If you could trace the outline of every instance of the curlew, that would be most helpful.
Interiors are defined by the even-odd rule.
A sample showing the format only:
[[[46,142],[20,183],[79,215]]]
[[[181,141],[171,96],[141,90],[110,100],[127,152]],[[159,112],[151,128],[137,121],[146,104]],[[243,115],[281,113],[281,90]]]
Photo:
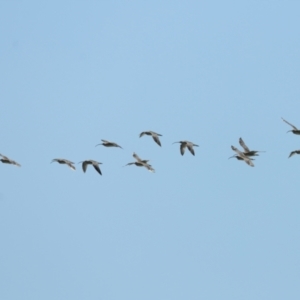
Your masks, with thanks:
[[[148,169],[151,172],[155,172],[155,169],[149,164],[148,163],[149,160],[144,160],[140,159],[138,155],[135,153],[133,153],[133,157],[137,160],[135,162],[131,162],[125,165],[124,167],[130,165],[135,165],[140,167],[144,167]]]
[[[283,121],[292,127],[293,127],[293,129],[286,132],[292,132],[297,135],[300,135],[300,130],[296,127],[284,119],[282,118]]]
[[[238,154],[233,156],[234,158],[235,156],[238,160],[242,160],[250,166],[254,167],[254,165],[251,158],[248,157],[242,152],[233,146],[231,146],[232,150],[236,152]]]
[[[300,154],[300,150],[294,150],[296,151],[292,151],[289,156],[288,158],[289,158],[294,155],[296,154]]]
[[[189,151],[190,151],[192,155],[196,155],[195,154],[193,147],[193,146],[198,147],[200,146],[198,145],[188,141],[177,141],[179,142],[175,142],[172,144],[178,143],[182,144],[180,145],[180,149],[181,155],[184,155],[185,151],[186,146],[187,147]]]
[[[160,134],[156,133],[152,131],[144,131],[146,132],[141,132],[139,136],[140,137],[142,137],[144,135],[148,135],[152,136],[153,140],[160,146],[161,146],[161,143],[159,139],[159,136],[163,136]]]
[[[256,153],[262,152],[266,152],[264,151],[259,151],[251,150],[251,152],[244,142],[242,138],[239,138],[239,143],[242,147],[244,150],[243,154],[247,156],[247,157],[252,156],[260,156]]]
[[[0,155],[2,158],[0,160],[2,163],[10,164],[20,167],[21,165],[15,161],[8,158],[8,157],[1,154]]]
[[[73,170],[75,170],[76,169],[74,165],[73,166],[74,162],[72,162],[66,159],[56,159],[58,158],[54,159],[51,161],[51,163],[56,162],[58,162],[60,164],[65,164],[70,168]]]
[[[101,140],[103,143],[98,144],[95,146],[102,145],[106,147],[118,147],[122,149],[123,149],[121,146],[116,143],[101,139],[103,140]]]
[[[98,162],[94,160],[86,160],[84,161],[78,162],[83,164],[82,165],[83,172],[87,172],[86,171],[88,165],[92,165],[97,172],[101,175],[102,175],[99,165],[99,164],[103,164],[100,162]]]

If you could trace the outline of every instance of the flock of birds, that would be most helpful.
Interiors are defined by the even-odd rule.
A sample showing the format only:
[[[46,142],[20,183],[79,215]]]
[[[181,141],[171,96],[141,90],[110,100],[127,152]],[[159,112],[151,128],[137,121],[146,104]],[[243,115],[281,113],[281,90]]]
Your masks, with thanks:
[[[229,159],[234,157],[238,160],[243,161],[249,165],[249,166],[254,167],[253,156],[259,156],[259,152],[264,152],[266,151],[250,150],[245,143],[242,138],[239,138],[239,143],[244,151],[241,151],[235,147],[231,145],[231,149],[237,153],[229,158]],[[135,153],[132,154],[136,161],[128,163],[124,166],[133,165],[146,168],[149,172],[155,172],[155,169],[149,164],[149,160],[142,159]],[[172,143],[180,143],[180,154],[184,155],[186,147],[192,155],[196,155],[193,147],[198,147],[200,146],[189,141],[180,141]],[[99,165],[103,163],[93,160],[85,160],[80,162],[82,165],[83,172],[86,172],[88,165],[92,165],[97,172],[102,175]],[[162,135],[152,131],[145,131],[140,133],[139,137],[146,135],[151,136],[156,143],[161,147],[161,143],[159,137]],[[50,162],[56,162],[60,164],[64,164],[73,170],[77,170],[74,165],[75,163],[66,159],[56,158]],[[20,167],[20,164],[4,155],[0,154],[1,159],[0,160],[2,163],[11,164]],[[123,149],[121,146],[116,143],[105,140],[100,140],[103,142],[95,146],[101,145],[107,147],[115,147]],[[300,136],[300,129],[290,123],[282,118],[282,120],[294,129],[287,131],[292,133]],[[300,150],[295,150],[290,153],[289,158],[295,154],[300,154]]]

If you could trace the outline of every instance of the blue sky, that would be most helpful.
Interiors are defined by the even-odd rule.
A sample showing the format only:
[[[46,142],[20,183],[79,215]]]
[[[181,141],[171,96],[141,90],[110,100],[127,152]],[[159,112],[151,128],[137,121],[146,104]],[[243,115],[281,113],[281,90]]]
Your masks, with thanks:
[[[289,152],[300,148],[300,137],[286,132],[290,127],[282,121],[281,116],[300,128],[299,75],[300,21],[299,17],[300,3],[296,1],[150,1],[53,1],[43,4],[39,1],[1,1],[0,6],[0,85],[1,153],[19,162],[22,168],[1,164],[0,213],[1,242],[0,253],[0,299],[28,299],[174,300],[181,299],[296,299],[299,295],[300,259],[299,184],[300,156],[288,158]],[[234,154],[230,146],[240,147],[237,140],[241,137],[253,150],[266,150],[254,162],[254,168],[229,157]],[[133,160],[133,151],[150,162],[156,170],[155,174],[134,166],[122,167]],[[188,152],[181,157],[178,146],[171,143],[180,140],[189,140],[199,145],[194,157]],[[78,161],[94,159],[101,163],[102,177],[90,166],[84,175]],[[152,130],[162,134],[160,148],[147,136],[139,138],[139,132]],[[73,172],[65,166],[50,162],[54,158],[65,158],[75,162],[77,170]],[[121,144],[124,149],[95,147],[103,138]]]

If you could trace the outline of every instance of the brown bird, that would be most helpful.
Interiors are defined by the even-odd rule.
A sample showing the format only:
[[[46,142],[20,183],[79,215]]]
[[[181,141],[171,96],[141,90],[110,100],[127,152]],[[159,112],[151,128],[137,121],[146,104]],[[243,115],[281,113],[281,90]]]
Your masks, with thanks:
[[[292,132],[297,135],[300,135],[300,130],[296,127],[284,119],[282,118],[283,121],[292,127],[293,127],[293,130],[286,131],[288,132]]]
[[[260,156],[256,153],[262,152],[266,152],[264,151],[256,151],[252,150],[250,151],[248,147],[246,145],[242,139],[243,138],[239,138],[239,142],[241,146],[242,146],[244,150],[243,154],[247,156]]]
[[[96,145],[96,146],[101,145],[105,146],[106,147],[118,147],[122,149],[124,149],[116,143],[101,139],[103,140],[100,141],[104,142]]]
[[[0,155],[2,158],[0,160],[2,163],[10,164],[20,167],[21,165],[15,161],[8,158],[8,157],[1,154]]]
[[[188,141],[178,141],[180,142],[175,142],[172,144],[178,143],[182,144],[180,145],[180,149],[181,155],[184,155],[185,151],[186,146],[187,147],[189,151],[190,151],[192,155],[196,155],[195,154],[193,147],[193,146],[198,147],[200,146],[198,145]]]
[[[73,167],[74,162],[72,162],[66,159],[53,159],[51,162],[51,163],[56,162],[58,162],[60,164],[65,164],[70,168],[73,170],[77,169],[75,167],[74,165]]]
[[[300,154],[300,150],[295,150],[294,152],[293,150],[290,154],[288,158],[289,158],[295,154]]]
[[[233,146],[231,146],[232,150],[236,152],[238,154],[233,157],[235,157],[239,160],[243,160],[245,162],[250,166],[254,167],[254,165],[251,158],[248,157],[242,152]]]
[[[139,136],[140,137],[142,137],[144,135],[148,135],[152,136],[153,140],[160,146],[161,146],[161,143],[159,139],[159,136],[163,136],[160,134],[156,133],[152,131],[144,131],[146,132],[141,132]]]
[[[133,157],[138,161],[132,162],[131,162],[125,165],[124,167],[128,165],[133,165],[133,164],[140,167],[144,167],[146,168],[151,172],[155,172],[155,169],[149,164],[148,163],[149,160],[144,160],[140,159],[138,155],[135,153],[133,153]]]
[[[99,164],[103,164],[100,162],[99,162],[92,160],[86,160],[84,161],[78,162],[83,164],[82,165],[83,172],[87,172],[86,171],[88,165],[92,165],[97,172],[101,175],[102,175],[99,165]]]

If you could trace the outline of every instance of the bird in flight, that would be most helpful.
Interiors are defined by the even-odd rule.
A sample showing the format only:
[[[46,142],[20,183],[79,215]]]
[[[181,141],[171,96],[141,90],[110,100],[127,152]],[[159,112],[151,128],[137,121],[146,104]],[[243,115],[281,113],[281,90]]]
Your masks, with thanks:
[[[73,166],[74,162],[72,162],[66,159],[56,159],[58,158],[54,159],[51,161],[51,163],[56,162],[58,162],[60,164],[65,164],[70,168],[73,170],[77,170],[76,169],[74,165]]]
[[[125,166],[129,165],[133,165],[133,164],[140,167],[144,167],[150,171],[151,172],[155,172],[155,169],[149,164],[148,163],[149,160],[144,160],[140,159],[140,157],[135,153],[133,153],[133,157],[137,160],[135,162],[131,162],[125,165]]]
[[[284,119],[282,118],[283,121],[292,127],[293,127],[293,129],[286,132],[291,132],[297,135],[300,135],[300,130],[296,127]]]
[[[106,147],[118,147],[122,149],[123,149],[121,146],[116,143],[101,139],[103,140],[101,140],[103,143],[98,144],[95,146],[102,145]]]
[[[98,162],[94,160],[86,160],[84,161],[78,162],[83,164],[82,165],[83,172],[87,172],[86,171],[88,165],[92,165],[97,172],[101,175],[102,175],[99,165],[99,164],[103,164],[100,162]]]
[[[1,154],[0,153],[0,157],[2,157],[0,160],[2,163],[10,164],[20,167],[21,165],[15,161],[11,159],[8,158],[8,157]]]
[[[181,155],[184,155],[186,147],[187,147],[189,151],[190,151],[192,155],[195,155],[195,150],[194,152],[193,146],[198,147],[200,146],[198,145],[188,141],[177,141],[179,142],[175,142],[172,144],[178,143],[182,144],[180,146],[180,151]]]
[[[153,140],[160,146],[161,146],[161,143],[159,139],[159,136],[163,136],[160,134],[156,133],[152,131],[143,131],[145,132],[141,132],[139,136],[140,137],[142,137],[144,135],[148,135],[152,136]]]

